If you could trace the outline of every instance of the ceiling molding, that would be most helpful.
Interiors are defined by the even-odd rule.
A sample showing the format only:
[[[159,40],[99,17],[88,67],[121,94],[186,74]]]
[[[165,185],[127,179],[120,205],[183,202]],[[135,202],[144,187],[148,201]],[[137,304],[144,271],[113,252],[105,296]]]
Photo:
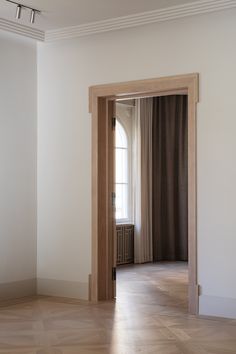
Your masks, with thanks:
[[[119,17],[101,21],[94,22],[86,24],[57,29],[55,30],[49,30],[45,32],[42,30],[37,29],[18,23],[8,20],[0,18],[0,29],[17,34],[21,35],[40,41],[44,41],[48,42],[63,39],[68,39],[105,32],[139,26],[154,23],[167,21],[190,16],[212,12],[234,8],[236,7],[236,0],[204,0],[200,1],[196,1],[185,4],[152,11],[145,12],[132,15]]]
[[[44,31],[39,30],[31,27],[16,23],[12,21],[3,19],[0,18],[0,29],[20,35],[24,36],[40,41],[44,41],[45,39],[45,35]]]
[[[67,39],[79,37],[105,32],[133,27],[148,24],[166,21],[185,17],[212,12],[228,9],[236,7],[236,0],[203,0],[201,1],[197,1],[178,6],[170,7],[163,9],[145,12],[133,15],[126,16],[100,21],[94,22],[82,25],[68,27],[55,30],[50,30],[45,32],[45,41],[53,41],[63,39]]]

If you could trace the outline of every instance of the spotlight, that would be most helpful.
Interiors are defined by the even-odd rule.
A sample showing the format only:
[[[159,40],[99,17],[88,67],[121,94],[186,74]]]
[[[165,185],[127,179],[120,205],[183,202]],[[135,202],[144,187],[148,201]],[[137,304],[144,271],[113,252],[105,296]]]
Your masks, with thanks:
[[[37,12],[33,9],[32,8],[30,18],[30,22],[33,23],[35,22],[35,14]]]
[[[36,13],[41,14],[41,11],[25,5],[20,3],[19,4],[17,0],[4,0],[16,6],[16,13],[15,17],[16,19],[20,19],[21,17],[21,13],[22,9],[25,10],[30,11],[30,22],[32,25],[35,21],[35,19]],[[1,3],[2,0],[0,0]]]
[[[16,9],[16,13],[15,17],[16,19],[20,19],[21,15],[21,11],[22,9],[21,5],[18,4]]]

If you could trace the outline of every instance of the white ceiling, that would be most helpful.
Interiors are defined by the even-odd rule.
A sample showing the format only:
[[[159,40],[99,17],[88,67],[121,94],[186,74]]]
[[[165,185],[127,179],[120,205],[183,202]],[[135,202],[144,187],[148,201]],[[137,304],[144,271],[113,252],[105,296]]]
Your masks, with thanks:
[[[15,14],[16,6],[3,0],[0,0],[0,18],[8,20],[42,30],[43,31],[58,29],[78,25],[90,23],[96,21],[100,21],[123,16],[136,14],[144,12],[167,8],[167,7],[176,6],[193,2],[201,1],[203,0],[14,0],[14,1],[33,7],[42,11],[41,15],[37,17],[34,25],[29,24],[29,14],[26,10],[22,12],[22,17],[19,21],[15,19]]]

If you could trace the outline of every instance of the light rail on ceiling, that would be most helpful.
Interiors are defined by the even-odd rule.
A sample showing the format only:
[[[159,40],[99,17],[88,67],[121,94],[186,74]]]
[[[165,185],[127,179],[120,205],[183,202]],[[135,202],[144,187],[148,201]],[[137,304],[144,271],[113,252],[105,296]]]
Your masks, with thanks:
[[[20,19],[21,17],[21,13],[22,9],[25,9],[30,11],[30,23],[34,24],[33,23],[35,22],[35,18],[36,14],[40,14],[41,12],[40,10],[36,9],[20,3],[10,0],[6,0],[7,2],[15,5],[16,7],[16,12],[15,17],[16,19]]]

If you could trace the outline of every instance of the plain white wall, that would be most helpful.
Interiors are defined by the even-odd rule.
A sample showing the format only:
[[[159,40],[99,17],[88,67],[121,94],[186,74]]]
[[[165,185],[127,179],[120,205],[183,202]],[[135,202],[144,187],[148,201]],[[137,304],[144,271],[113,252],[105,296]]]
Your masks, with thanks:
[[[235,162],[236,144],[235,134],[236,126],[235,90],[236,74],[235,66],[236,60],[236,10],[231,10],[123,30],[70,40],[38,45],[38,88],[39,110],[38,135],[38,277],[80,281],[86,282],[90,272],[91,256],[90,250],[91,246],[91,119],[88,113],[88,89],[89,85],[149,78],[196,72],[200,72],[200,99],[197,122],[198,170],[198,270],[203,296],[232,299],[236,317],[236,284],[235,280],[236,264],[236,224],[235,211],[236,189],[236,166]],[[207,313],[199,300],[202,313]]]
[[[36,238],[37,226],[36,195],[37,165],[36,161],[37,137],[37,49],[34,41],[0,31],[0,164],[1,168],[0,181],[0,283],[5,283],[36,278],[36,250],[37,242]]]

